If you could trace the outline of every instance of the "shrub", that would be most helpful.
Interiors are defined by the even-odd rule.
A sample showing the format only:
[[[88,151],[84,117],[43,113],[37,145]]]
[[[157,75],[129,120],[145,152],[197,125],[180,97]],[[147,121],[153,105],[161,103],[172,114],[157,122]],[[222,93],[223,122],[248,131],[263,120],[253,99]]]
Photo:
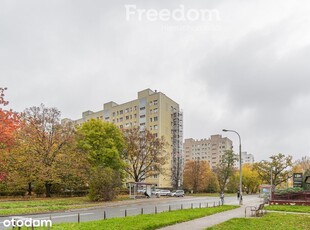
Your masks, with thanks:
[[[89,196],[92,201],[109,201],[115,199],[118,194],[119,189],[122,185],[121,177],[119,172],[110,168],[107,168],[99,167],[94,169],[93,169],[90,180],[90,185]]]

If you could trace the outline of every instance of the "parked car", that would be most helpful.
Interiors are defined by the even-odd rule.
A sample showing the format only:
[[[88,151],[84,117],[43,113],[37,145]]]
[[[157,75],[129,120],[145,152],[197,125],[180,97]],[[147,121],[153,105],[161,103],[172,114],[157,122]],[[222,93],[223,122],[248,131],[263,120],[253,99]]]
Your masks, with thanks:
[[[151,193],[157,196],[170,196],[171,193],[170,190],[162,189],[157,189]]]
[[[169,196],[171,194],[170,190],[160,190],[159,193],[161,196]]]
[[[151,194],[153,195],[157,195],[158,194],[159,196],[160,192],[160,189],[154,189],[156,190],[152,190]]]
[[[172,191],[171,196],[180,197],[184,197],[185,193],[184,194],[184,190],[177,190],[173,192]]]

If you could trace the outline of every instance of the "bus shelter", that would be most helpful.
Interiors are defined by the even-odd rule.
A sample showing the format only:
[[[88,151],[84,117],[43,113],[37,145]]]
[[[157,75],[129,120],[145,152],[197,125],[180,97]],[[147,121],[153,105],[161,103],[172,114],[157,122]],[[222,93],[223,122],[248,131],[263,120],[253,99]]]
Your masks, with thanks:
[[[127,185],[128,185],[129,193],[129,197],[134,199],[138,198],[151,197],[152,193],[153,190],[154,192],[158,184],[154,183],[134,182],[128,182]]]

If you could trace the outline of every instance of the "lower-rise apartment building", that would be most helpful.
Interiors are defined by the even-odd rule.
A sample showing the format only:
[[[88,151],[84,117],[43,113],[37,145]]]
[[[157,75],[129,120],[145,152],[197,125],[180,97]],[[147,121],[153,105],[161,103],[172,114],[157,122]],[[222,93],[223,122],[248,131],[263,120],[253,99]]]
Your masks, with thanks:
[[[208,161],[211,168],[213,169],[220,163],[221,159],[224,154],[226,150],[231,150],[233,146],[232,147],[232,142],[229,138],[225,137],[223,137],[220,135],[210,135],[212,136],[208,139],[195,140],[191,138],[187,139],[185,139],[183,147],[184,151],[185,158],[185,162],[191,160],[197,160]]]
[[[250,164],[254,163],[254,155],[252,154],[250,154],[246,152],[241,152],[241,163],[244,164],[248,163]],[[237,159],[234,165],[236,168],[240,168],[239,157],[237,157]]]

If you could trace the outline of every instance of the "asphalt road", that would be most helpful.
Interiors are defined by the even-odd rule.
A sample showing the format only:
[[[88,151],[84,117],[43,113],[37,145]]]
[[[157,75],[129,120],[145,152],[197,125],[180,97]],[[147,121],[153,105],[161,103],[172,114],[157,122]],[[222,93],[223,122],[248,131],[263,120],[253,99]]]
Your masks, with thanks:
[[[145,214],[160,212],[171,210],[194,208],[218,205],[220,200],[219,197],[196,197],[186,196],[177,198],[167,197],[145,199],[141,199],[111,203],[107,206],[98,207],[92,208],[88,208],[70,211],[57,212],[31,215],[21,215],[20,218],[30,218],[34,220],[51,220],[53,224],[67,222],[83,222],[104,219],[104,218],[121,217],[141,214],[142,212]],[[0,229],[9,229],[3,226],[9,222],[6,220],[12,220],[12,215],[7,217],[0,217]],[[236,197],[225,197],[224,204],[233,204],[237,205],[238,201]],[[244,196],[244,203],[250,202],[258,197],[256,194],[252,196]],[[12,227],[8,228],[12,230]]]

